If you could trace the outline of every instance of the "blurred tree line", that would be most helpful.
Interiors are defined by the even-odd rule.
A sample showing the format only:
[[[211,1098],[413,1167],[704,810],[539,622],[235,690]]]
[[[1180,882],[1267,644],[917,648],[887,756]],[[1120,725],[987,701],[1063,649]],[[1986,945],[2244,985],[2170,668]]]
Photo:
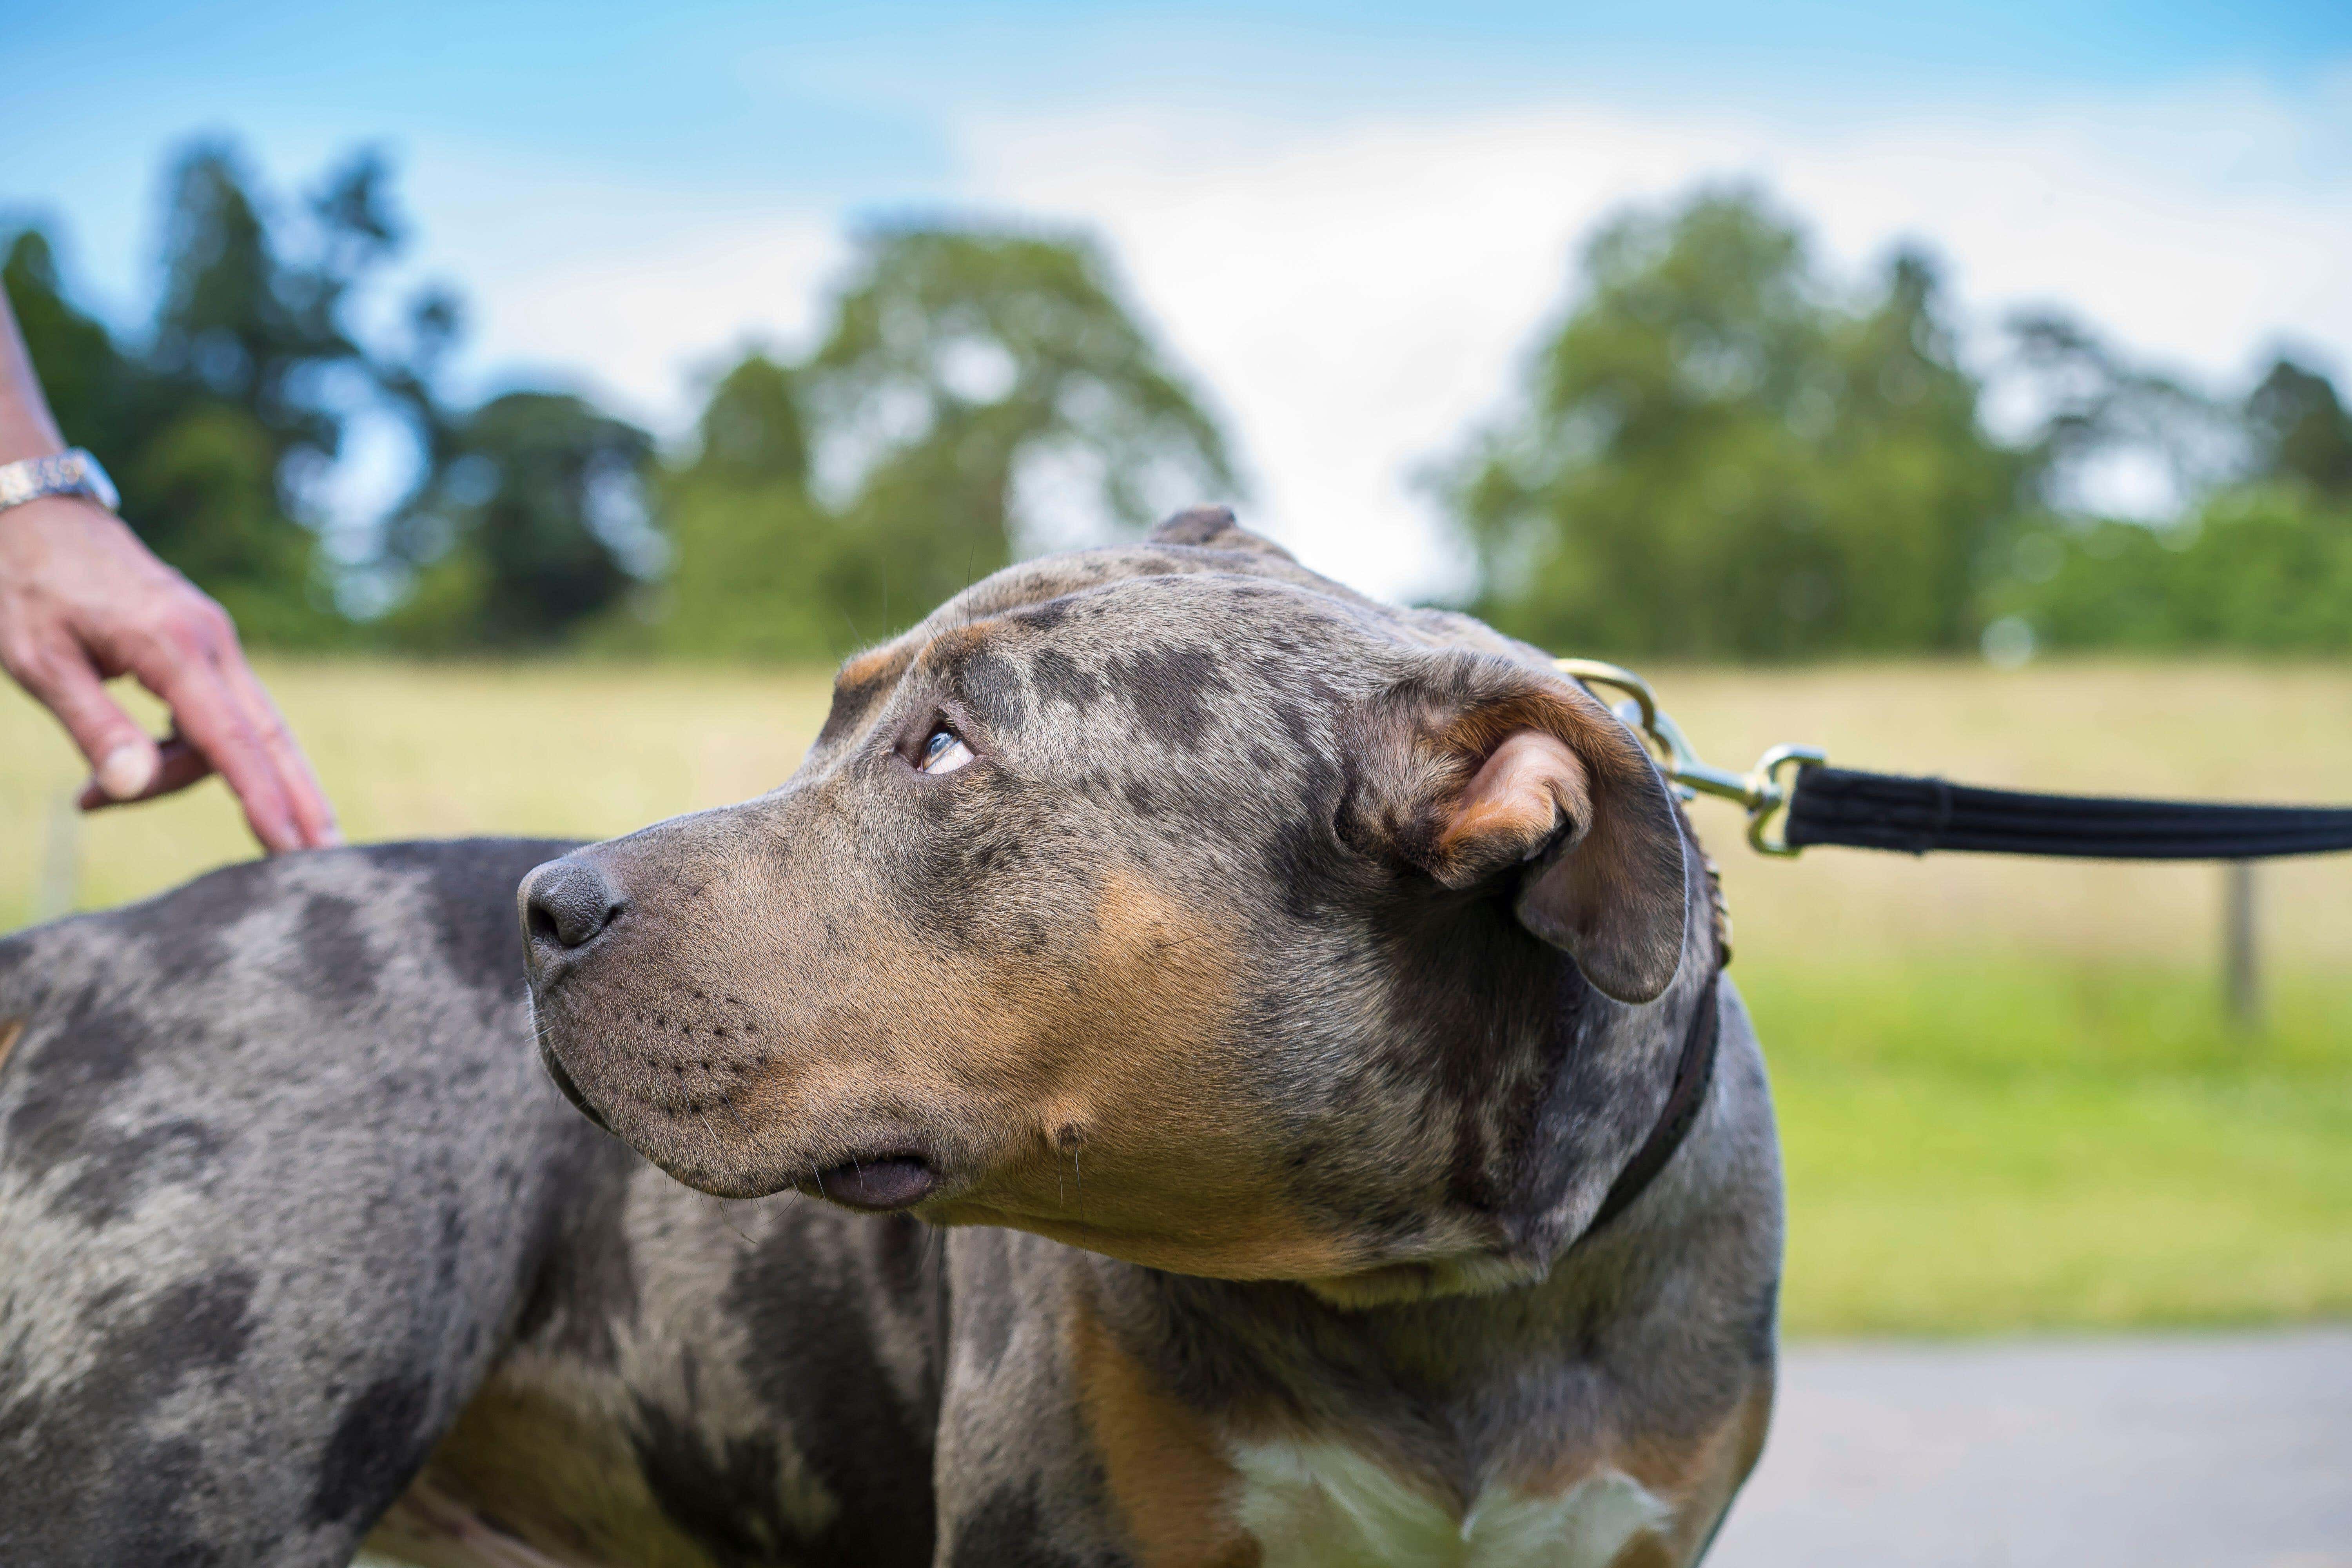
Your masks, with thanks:
[[[2030,314],[2005,324],[1986,367],[1970,368],[1931,258],[1905,250],[1858,292],[1839,288],[1808,250],[1801,230],[1752,192],[1730,189],[1611,222],[1588,245],[1578,303],[1538,345],[1513,411],[1441,476],[1444,495],[1478,553],[1485,587],[1474,608],[1499,626],[1542,645],[1630,654],[1757,658],[1973,647],[1997,621],[2046,647],[2352,648],[2352,421],[2326,376],[2283,357],[2242,403],[2216,399],[2133,365],[2063,316]],[[2179,500],[2177,519],[2158,526],[2100,516],[2102,486],[2137,467]],[[2011,402],[2024,427],[2003,437],[1987,421],[1995,395]]]
[[[180,153],[167,180],[163,287],[152,327],[127,342],[73,302],[47,234],[27,226],[7,241],[0,274],[67,438],[95,450],[119,480],[125,517],[160,554],[215,595],[256,645],[506,652],[565,645],[784,658],[829,658],[877,638],[1058,531],[1139,528],[1160,511],[1238,489],[1223,433],[1121,297],[1106,258],[1087,239],[978,226],[898,226],[865,236],[821,342],[793,363],[753,353],[714,382],[690,451],[666,458],[649,434],[572,392],[520,388],[467,408],[447,401],[446,363],[463,329],[456,296],[428,289],[391,311],[378,296],[405,237],[380,156],[354,156],[295,205],[269,201],[231,146],[207,142]],[[326,484],[355,422],[397,419],[416,450],[416,480],[386,518],[358,528],[337,514]]]
[[[714,379],[690,443],[665,454],[648,433],[572,391],[525,387],[461,407],[446,395],[463,311],[446,289],[384,300],[405,237],[381,157],[353,156],[296,203],[272,201],[226,144],[200,143],[178,155],[167,182],[162,287],[152,323],[126,339],[76,306],[43,231],[16,232],[0,272],[64,428],[115,472],[128,518],[158,552],[219,597],[257,645],[456,652],[580,646],[706,656],[823,659],[877,638],[1019,554],[1239,489],[1226,437],[1122,297],[1104,254],[1083,237],[970,225],[905,225],[866,235],[814,347],[793,360],[754,352]],[[2060,647],[2352,648],[2352,417],[2326,375],[2283,358],[2243,401],[2221,400],[2140,368],[2062,316],[2020,318],[1968,354],[1933,258],[1906,250],[1858,289],[1837,284],[1793,223],[1753,192],[1731,188],[1618,217],[1588,244],[1572,308],[1539,339],[1508,410],[1444,467],[1437,488],[1483,568],[1476,612],[1527,639],[1578,652],[1761,658],[1973,648],[1993,626]],[[396,421],[415,451],[415,480],[387,517],[353,521],[334,505],[328,483],[361,420]],[[2105,517],[2100,479],[2139,466],[2179,500],[2159,525]]]

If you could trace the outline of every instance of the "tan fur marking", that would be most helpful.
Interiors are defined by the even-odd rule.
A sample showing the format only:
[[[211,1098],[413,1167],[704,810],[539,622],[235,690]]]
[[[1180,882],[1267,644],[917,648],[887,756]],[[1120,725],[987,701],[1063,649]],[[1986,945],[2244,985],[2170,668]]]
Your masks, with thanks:
[[[423,1568],[598,1568],[587,1560],[572,1554],[551,1555],[529,1545],[486,1521],[474,1510],[458,1502],[426,1476],[417,1478],[380,1520],[362,1543],[364,1551]]]
[[[1645,1532],[1636,1535],[1612,1560],[1609,1568],[1682,1568],[1687,1559],[1677,1555],[1656,1535]]]
[[[912,650],[902,643],[893,642],[854,657],[840,667],[834,682],[837,690],[864,687],[898,673],[912,660]]]
[[[26,1031],[26,1022],[21,1018],[0,1022],[0,1070],[4,1070],[16,1047]]]
[[[1042,1081],[1016,1116],[1031,1131],[1001,1171],[968,1198],[940,1207],[940,1220],[1008,1225],[1151,1267],[1226,1278],[1318,1278],[1348,1271],[1360,1262],[1343,1237],[1317,1231],[1282,1195],[1271,1142],[1251,1133],[1259,1121],[1237,1103],[1239,1073],[1223,1030],[1234,1002],[1231,947],[1220,931],[1133,873],[1117,869],[1106,879],[1093,915],[1094,940],[1083,957],[1084,992],[1042,988],[1009,1024],[1020,1037],[1011,1048]]]
[[[1232,1517],[1240,1479],[1202,1418],[1161,1390],[1150,1372],[1119,1348],[1088,1300],[1081,1299],[1073,1309],[1068,1331],[1083,1415],[1103,1460],[1108,1488],[1143,1568],[1255,1568],[1260,1558],[1258,1547]]]

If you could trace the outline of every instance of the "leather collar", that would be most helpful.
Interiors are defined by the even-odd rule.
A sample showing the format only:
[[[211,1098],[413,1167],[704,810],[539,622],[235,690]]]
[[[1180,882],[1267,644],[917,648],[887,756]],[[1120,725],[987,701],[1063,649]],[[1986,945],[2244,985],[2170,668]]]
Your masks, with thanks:
[[[1631,1157],[1603,1197],[1591,1220],[1572,1245],[1581,1246],[1629,1207],[1657,1176],[1684,1142],[1706,1098],[1714,1072],[1720,1026],[1719,988],[1721,968],[1718,963],[1697,999],[1685,1035],[1669,1096],[1650,1135]]]

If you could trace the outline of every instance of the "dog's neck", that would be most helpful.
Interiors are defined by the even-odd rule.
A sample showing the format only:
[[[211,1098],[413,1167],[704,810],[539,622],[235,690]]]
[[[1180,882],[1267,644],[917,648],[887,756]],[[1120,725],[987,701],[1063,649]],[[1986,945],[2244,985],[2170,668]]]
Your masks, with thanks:
[[[1126,1354],[1143,1363],[1171,1395],[1235,1441],[1343,1442],[1393,1470],[1449,1489],[1465,1509],[1490,1484],[1514,1438],[1537,1413],[1556,1413],[1590,1398],[1594,1368],[1580,1359],[1641,1293],[1650,1264],[1635,1248],[1611,1248],[1510,1289],[1363,1309],[1338,1306],[1298,1283],[1221,1281],[1172,1275],[1087,1254],[1096,1310]]]
[[[1463,1262],[1406,1265],[1436,1283],[1414,1300],[1353,1300],[1325,1283],[1226,1281],[1180,1276],[1087,1254],[1087,1287],[1105,1326],[1182,1402],[1243,1430],[1370,1432],[1399,1449],[1395,1458],[1472,1497],[1509,1424],[1505,1415],[1589,1397],[1575,1385],[1591,1373],[1578,1362],[1618,1323],[1634,1319],[1664,1259],[1657,1245],[1691,1201],[1685,1180],[1664,1181],[1659,1204],[1587,1238],[1582,1230],[1630,1152],[1652,1132],[1701,1005],[1713,1012],[1719,947],[1702,914],[1681,976],[1658,1003],[1634,1009],[1608,1002],[1555,964],[1498,979],[1478,1007],[1430,1016],[1427,1038],[1440,1049],[1481,1050],[1496,1091],[1527,1096],[1517,1157],[1498,1163],[1486,1195],[1526,1207],[1505,1226],[1517,1244]],[[1637,1138],[1582,1136],[1605,1123],[1588,1098],[1610,1088],[1641,1089]],[[1615,1163],[1581,1169],[1580,1158],[1601,1143],[1616,1150]]]
[[[1479,1295],[1535,1283],[1611,1201],[1621,1208],[1664,1160],[1688,1124],[1668,1117],[1704,1091],[1714,1043],[1715,988],[1724,950],[1702,876],[1696,876],[1683,963],[1664,994],[1643,1005],[1614,1002],[1588,984],[1572,961],[1488,908],[1384,933],[1396,981],[1357,1026],[1383,1031],[1382,1057],[1419,1085],[1406,1119],[1354,1140],[1367,1147],[1420,1148],[1408,1217],[1400,1217],[1396,1188],[1383,1188],[1380,1244],[1390,1259],[1310,1287],[1336,1306],[1360,1308],[1461,1294]]]

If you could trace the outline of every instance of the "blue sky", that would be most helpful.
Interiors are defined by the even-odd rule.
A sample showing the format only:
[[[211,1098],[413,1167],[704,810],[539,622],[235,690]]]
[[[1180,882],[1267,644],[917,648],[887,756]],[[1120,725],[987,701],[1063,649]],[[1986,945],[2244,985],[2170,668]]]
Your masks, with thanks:
[[[1235,421],[1266,524],[1383,591],[1426,591],[1459,571],[1409,479],[1498,403],[1527,340],[1570,289],[1575,242],[1608,210],[1727,177],[1759,182],[1813,226],[1826,257],[1857,274],[1905,238],[1942,251],[1963,304],[1985,321],[2021,301],[2061,303],[2177,368],[2227,383],[2273,344],[2352,363],[2352,5],[2179,4],[1471,5],[798,5],[0,4],[11,81],[0,126],[0,213],[49,223],[89,295],[118,321],[135,321],[151,287],[156,180],[166,148],[194,132],[234,134],[279,188],[299,187],[341,150],[369,141],[393,153],[417,234],[411,271],[455,280],[473,301],[473,381],[562,374],[672,432],[690,407],[694,374],[749,337],[790,342],[808,333],[849,226],[909,206],[1018,213],[1094,226],[1110,239],[1142,304]],[[1040,538],[1083,532],[1040,498]]]

